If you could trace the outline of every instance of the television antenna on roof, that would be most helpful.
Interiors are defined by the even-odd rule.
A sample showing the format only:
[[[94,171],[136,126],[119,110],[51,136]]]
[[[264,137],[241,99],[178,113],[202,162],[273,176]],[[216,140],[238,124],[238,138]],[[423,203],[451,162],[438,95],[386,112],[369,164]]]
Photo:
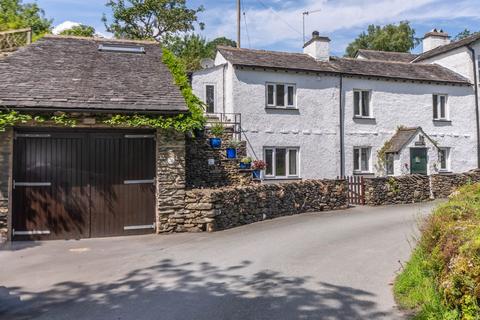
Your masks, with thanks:
[[[308,11],[304,11],[302,14],[303,22],[303,41],[304,45],[306,43],[305,32],[305,20],[306,16],[311,15],[309,14],[317,13],[323,11],[320,9],[316,10]]]

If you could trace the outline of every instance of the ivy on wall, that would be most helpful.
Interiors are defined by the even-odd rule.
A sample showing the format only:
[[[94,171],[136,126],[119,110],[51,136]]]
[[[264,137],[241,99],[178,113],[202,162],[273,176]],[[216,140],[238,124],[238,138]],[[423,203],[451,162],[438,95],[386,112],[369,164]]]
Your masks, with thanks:
[[[114,127],[144,127],[164,129],[172,129],[182,132],[191,132],[196,129],[203,129],[205,122],[204,111],[204,103],[197,97],[193,93],[188,80],[185,67],[181,61],[175,57],[173,53],[164,48],[162,61],[169,69],[184,98],[189,111],[186,113],[173,116],[166,116],[135,114],[129,115],[125,114],[99,115],[95,116],[97,123],[102,123]],[[57,125],[68,127],[76,127],[78,120],[78,116],[60,112],[48,115],[34,115],[10,110],[0,111],[0,131],[4,131],[8,127],[31,122],[37,123],[52,122]]]

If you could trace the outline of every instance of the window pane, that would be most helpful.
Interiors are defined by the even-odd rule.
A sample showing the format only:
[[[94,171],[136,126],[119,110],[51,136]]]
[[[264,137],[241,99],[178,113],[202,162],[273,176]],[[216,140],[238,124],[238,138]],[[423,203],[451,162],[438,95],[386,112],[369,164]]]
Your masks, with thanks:
[[[362,148],[361,151],[361,170],[365,172],[369,171],[369,149],[367,148]]]
[[[206,100],[207,110],[205,110],[209,113],[213,113],[215,108],[214,106],[215,104],[215,96],[214,98],[215,91],[215,87],[212,85],[207,85],[206,88]]]
[[[445,119],[446,117],[446,97],[444,96],[440,96],[440,118]]]
[[[394,174],[394,155],[390,153],[386,154],[386,170],[387,174],[392,175]]]
[[[283,85],[277,85],[276,88],[276,105],[279,106],[285,106],[285,86]]]
[[[276,149],[275,166],[276,171],[275,175],[278,176],[286,176],[286,149]]]
[[[356,91],[355,93],[354,91],[354,115],[360,115],[360,92]]]
[[[274,86],[272,85],[267,85],[267,105],[274,105]]]
[[[265,152],[265,159],[266,165],[265,174],[268,175],[273,175],[273,150],[269,149],[266,149]]]
[[[362,91],[362,116],[368,117],[370,115],[369,106],[369,98],[370,92],[368,91]]]
[[[439,151],[439,155],[440,169],[447,169],[447,150],[444,149]]]
[[[293,106],[294,104],[294,87],[292,86],[288,86],[288,104],[289,106]]]
[[[433,117],[434,119],[438,119],[438,95],[433,95]]]
[[[354,170],[357,171],[360,169],[360,150],[358,149],[354,149]]]
[[[289,150],[289,175],[297,175],[297,150]]]

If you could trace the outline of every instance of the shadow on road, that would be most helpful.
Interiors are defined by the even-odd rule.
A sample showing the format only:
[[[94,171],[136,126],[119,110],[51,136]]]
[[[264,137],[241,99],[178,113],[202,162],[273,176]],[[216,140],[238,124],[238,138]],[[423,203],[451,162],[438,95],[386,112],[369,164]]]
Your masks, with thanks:
[[[373,294],[357,289],[326,283],[313,283],[310,278],[285,276],[275,271],[266,270],[247,276],[241,274],[251,265],[251,261],[244,261],[235,266],[221,267],[206,263],[177,263],[168,259],[150,267],[135,270],[116,281],[100,283],[66,282],[56,284],[52,289],[41,292],[27,292],[17,287],[6,288],[0,286],[0,319],[160,319],[164,320],[179,319],[211,320],[218,319],[358,319],[382,319],[389,315],[377,309]]]

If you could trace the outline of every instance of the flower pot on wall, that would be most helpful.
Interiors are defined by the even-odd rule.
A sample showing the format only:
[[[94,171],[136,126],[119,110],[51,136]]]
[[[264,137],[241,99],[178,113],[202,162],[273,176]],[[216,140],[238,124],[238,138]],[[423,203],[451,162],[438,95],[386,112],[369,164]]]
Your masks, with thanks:
[[[220,149],[222,144],[222,142],[221,138],[210,138],[210,144],[213,149]]]
[[[240,162],[240,169],[250,169],[251,167],[251,163],[248,163]]]
[[[235,159],[237,156],[237,150],[234,148],[227,148],[226,150],[227,158],[230,159]]]
[[[253,170],[252,173],[254,179],[260,180],[261,178],[261,170],[257,169],[255,170]]]

